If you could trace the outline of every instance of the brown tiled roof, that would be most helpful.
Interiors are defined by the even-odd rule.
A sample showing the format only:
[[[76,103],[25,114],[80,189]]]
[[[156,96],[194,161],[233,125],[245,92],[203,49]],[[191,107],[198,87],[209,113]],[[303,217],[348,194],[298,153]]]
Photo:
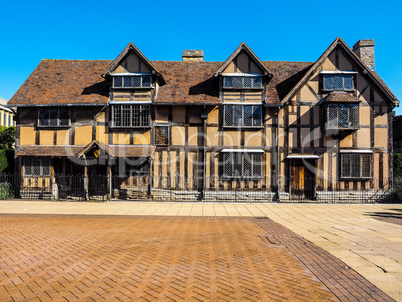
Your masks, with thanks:
[[[164,77],[166,85],[160,87],[157,98],[155,99],[154,103],[178,103],[201,104],[216,104],[220,103],[219,94],[219,83],[217,78],[213,76],[214,73],[221,63],[219,62],[182,62],[160,61],[156,61],[152,63]]]
[[[296,62],[274,61],[263,61],[263,63],[273,76],[271,80],[267,86],[267,103],[279,103],[301,79],[313,64],[312,62]]]
[[[53,156],[58,157],[58,156],[62,157],[69,156],[76,156],[78,153],[83,147],[81,146],[50,146],[40,145],[42,146],[36,145],[28,145],[24,146],[20,146],[18,151],[17,154],[19,156]]]
[[[107,104],[109,95],[109,84],[101,77],[112,61],[108,60],[42,60],[36,68],[8,103],[10,105],[52,105],[75,104]]]
[[[353,96],[349,93],[345,92],[332,92],[326,96],[323,100],[323,101],[327,103],[331,102],[346,103],[360,103],[361,101],[357,98]]]
[[[108,103],[109,85],[101,76],[111,63],[111,60],[88,61],[62,60],[43,60],[37,67],[9,102],[9,105],[61,105],[65,104],[88,105],[102,105]],[[220,104],[218,80],[213,74],[223,62],[187,62],[153,61],[153,65],[164,77],[166,84],[160,87],[155,104]],[[298,62],[262,62],[273,75],[267,87],[267,98],[269,103],[278,103],[302,77],[312,63]]]

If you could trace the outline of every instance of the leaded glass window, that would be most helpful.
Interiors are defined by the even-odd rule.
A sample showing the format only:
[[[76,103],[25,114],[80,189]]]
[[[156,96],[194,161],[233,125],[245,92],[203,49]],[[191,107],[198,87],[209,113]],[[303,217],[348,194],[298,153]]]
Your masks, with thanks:
[[[262,77],[258,76],[224,76],[223,85],[224,88],[245,89],[258,89],[262,88]]]
[[[223,124],[226,127],[261,127],[262,123],[262,107],[259,105],[224,105],[223,108],[224,113],[223,116],[224,119]]]
[[[112,126],[117,127],[150,127],[150,105],[112,105]]]
[[[354,179],[360,179],[371,178],[371,154],[367,153],[341,153],[341,178]]]
[[[70,125],[70,118],[69,109],[67,108],[58,108],[53,107],[49,108],[40,108],[39,111],[39,126],[47,126],[51,127],[66,126]]]
[[[150,75],[140,75],[136,76],[113,76],[113,87],[116,88],[150,88],[152,83],[152,80]]]
[[[333,90],[341,91],[348,90],[354,90],[353,75],[349,74],[324,74],[323,77],[323,89],[326,90],[332,91]]]
[[[359,125],[359,108],[358,104],[328,104],[327,107],[328,112],[327,113],[327,129],[337,129],[341,128],[346,129],[356,129]]]
[[[50,159],[48,158],[24,158],[24,164],[23,162],[24,167],[23,172],[24,170],[24,175],[33,176],[49,176],[50,174]]]
[[[262,170],[261,166],[262,160],[262,153],[252,152],[224,152],[222,157],[223,161],[222,165],[223,169],[223,177],[232,178],[257,178],[262,176]]]

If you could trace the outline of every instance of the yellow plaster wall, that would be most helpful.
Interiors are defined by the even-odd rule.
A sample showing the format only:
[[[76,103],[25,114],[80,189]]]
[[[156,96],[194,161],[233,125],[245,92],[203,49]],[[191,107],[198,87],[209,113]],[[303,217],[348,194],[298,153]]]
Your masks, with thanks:
[[[360,147],[370,147],[370,128],[359,128],[361,129],[357,130],[357,146]]]
[[[172,145],[176,145],[183,146],[185,145],[185,127],[174,126],[173,128],[172,126]]]
[[[376,125],[387,125],[388,123],[388,117],[386,113],[383,113],[385,114],[375,116],[374,119],[375,126]]]
[[[40,130],[39,133],[39,144],[42,145],[53,145],[54,133],[54,131],[52,130]]]
[[[199,135],[200,136],[202,132],[202,128],[200,127],[188,127],[188,145],[193,146],[197,146],[198,144],[198,142],[200,139]]]
[[[370,107],[366,106],[359,106],[359,121],[360,125],[370,125]]]
[[[377,147],[387,147],[388,143],[388,129],[386,128],[375,128],[374,131],[374,146]]]
[[[149,131],[141,132],[134,132],[133,139],[134,146],[135,145],[150,145],[151,143],[151,130],[147,130]]]
[[[207,127],[207,145],[210,146],[217,146],[219,143],[219,128],[217,127]]]
[[[262,135],[260,131],[256,132],[246,131],[245,134],[245,146],[261,146],[262,144]]]
[[[217,106],[211,110],[208,115],[207,122],[207,123],[211,123],[218,124],[219,122],[219,107]]]
[[[92,140],[92,126],[80,126],[82,127],[77,127],[75,130],[75,141],[74,139],[75,145],[85,145],[89,144]]]
[[[241,136],[239,131],[225,131],[222,133],[223,137],[223,144],[226,146],[240,146],[240,142]]]
[[[34,128],[32,127],[20,127],[20,145],[34,145],[35,143],[35,139],[36,133]]]
[[[353,135],[351,134],[349,135],[344,138],[339,142],[340,148],[349,148],[353,147]]]
[[[58,145],[69,145],[69,130],[57,130],[57,134],[56,143]]]

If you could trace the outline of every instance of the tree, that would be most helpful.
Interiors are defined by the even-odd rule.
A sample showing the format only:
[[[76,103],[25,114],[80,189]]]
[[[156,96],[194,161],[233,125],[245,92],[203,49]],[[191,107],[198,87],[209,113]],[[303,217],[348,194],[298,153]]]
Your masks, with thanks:
[[[3,150],[12,149],[15,142],[16,132],[16,128],[11,126],[12,127],[4,127],[0,126],[0,150],[3,149]]]

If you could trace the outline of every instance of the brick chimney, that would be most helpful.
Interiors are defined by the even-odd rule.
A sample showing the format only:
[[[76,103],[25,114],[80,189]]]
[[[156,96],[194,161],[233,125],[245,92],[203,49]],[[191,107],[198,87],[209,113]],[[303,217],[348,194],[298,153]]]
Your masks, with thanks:
[[[370,70],[375,70],[375,64],[374,49],[375,43],[373,39],[362,39],[357,42],[353,47],[353,51],[354,51],[356,55],[358,55],[363,62],[368,66]]]
[[[204,61],[204,55],[203,50],[183,50],[182,57],[183,61],[202,62]]]

